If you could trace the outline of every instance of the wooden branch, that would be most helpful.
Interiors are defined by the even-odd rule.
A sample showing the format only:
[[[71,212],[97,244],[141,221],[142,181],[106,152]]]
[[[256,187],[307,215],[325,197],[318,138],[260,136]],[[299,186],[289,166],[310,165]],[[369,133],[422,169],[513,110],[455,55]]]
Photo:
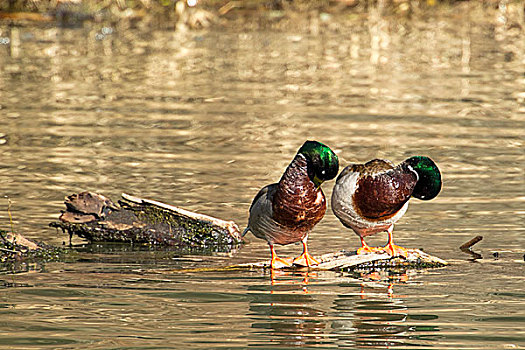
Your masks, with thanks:
[[[11,249],[7,249],[2,247],[0,247],[0,251],[7,253],[10,253],[17,254],[21,252],[16,250]]]
[[[388,253],[373,253],[357,255],[355,251],[351,252],[342,251],[334,253],[325,254],[315,258],[321,263],[309,267],[310,270],[352,270],[360,268],[386,268],[390,269],[397,268],[409,268],[413,269],[443,267],[449,264],[446,261],[437,257],[428,254],[418,249],[408,249],[408,254],[407,258],[399,257],[392,258]],[[230,266],[229,268],[243,268],[251,269],[255,268],[270,269],[269,261],[259,261],[261,262],[248,263]],[[295,266],[290,269],[298,269],[305,268],[304,266]]]
[[[0,19],[23,20],[43,22],[50,22],[54,20],[52,16],[44,14],[37,13],[31,12],[0,12]]]
[[[478,235],[465,243],[459,247],[461,251],[462,250],[467,250],[469,249],[474,245],[483,239],[483,237],[479,235]]]
[[[483,239],[483,237],[478,235],[465,243],[458,248],[463,252],[471,255],[474,260],[481,259],[482,259],[482,255],[471,250],[471,247]]]

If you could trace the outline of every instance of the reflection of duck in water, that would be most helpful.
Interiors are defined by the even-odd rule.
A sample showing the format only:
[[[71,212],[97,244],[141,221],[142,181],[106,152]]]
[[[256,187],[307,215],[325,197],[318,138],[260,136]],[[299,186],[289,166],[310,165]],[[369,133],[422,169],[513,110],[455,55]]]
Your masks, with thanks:
[[[365,164],[352,164],[346,167],[338,177],[332,195],[332,209],[343,225],[354,230],[361,240],[362,247],[358,249],[357,254],[384,250],[388,251],[392,256],[407,255],[406,249],[393,244],[393,225],[403,216],[407,209],[409,198],[414,197],[424,200],[432,199],[440,192],[442,183],[440,171],[436,165],[430,158],[422,156],[414,156],[395,166],[389,161],[377,159],[370,161]],[[363,238],[383,231],[387,231],[389,236],[388,244],[384,247],[368,247]]]
[[[251,205],[248,226],[244,232],[252,231],[255,236],[268,242],[271,252],[271,268],[279,268],[292,265],[288,260],[277,257],[274,247],[275,244],[285,245],[301,241],[303,245],[303,253],[292,262],[296,264],[306,266],[319,263],[308,253],[307,244],[308,234],[323,217],[326,210],[326,202],[324,194],[320,187],[323,182],[334,178],[337,174],[339,165],[337,155],[328,147],[316,141],[306,141],[297,153],[278,183],[272,184],[261,189],[254,199]]]
[[[309,270],[294,270],[274,269],[270,269],[270,273],[271,285],[296,285],[301,284],[303,292],[308,293],[308,289],[307,287],[311,278],[315,278],[318,274]],[[297,277],[302,277],[302,280],[297,279]]]
[[[413,345],[414,330],[409,323],[409,310],[401,296],[393,297],[393,288],[397,281],[403,282],[409,277],[405,274],[392,273],[382,270],[365,274],[361,273],[359,279],[352,284],[347,284],[354,289],[349,292],[340,294],[334,299],[331,314],[334,319],[332,323],[332,328],[338,339],[344,338],[347,343],[352,343],[355,348],[367,347],[381,349],[387,349],[393,346]]]
[[[322,309],[322,305],[316,296],[305,291],[302,286],[309,275],[312,275],[311,271],[276,270],[276,275],[280,275],[272,285],[265,284],[248,288],[253,289],[246,295],[251,298],[249,308],[249,316],[251,320],[251,326],[257,335],[263,335],[265,339],[271,339],[271,343],[278,347],[300,347],[310,344],[317,344],[321,341],[325,342],[327,324],[329,323],[327,315]],[[267,340],[265,343],[257,342],[249,345],[268,348]]]
[[[405,345],[412,344],[410,340],[410,326],[407,322],[408,316],[407,308],[402,299],[391,299],[388,294],[383,294],[384,287],[375,286],[362,289],[361,293],[341,294],[334,300],[332,315],[332,331],[338,339],[344,338],[347,344],[351,343],[356,348],[367,347],[381,349],[389,348],[394,345]]]

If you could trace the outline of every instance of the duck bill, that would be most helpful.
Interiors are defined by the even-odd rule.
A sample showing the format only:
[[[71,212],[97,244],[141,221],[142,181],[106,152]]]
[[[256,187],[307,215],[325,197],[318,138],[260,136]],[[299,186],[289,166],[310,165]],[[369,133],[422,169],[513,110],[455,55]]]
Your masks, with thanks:
[[[323,182],[324,181],[320,179],[316,176],[314,176],[313,182],[316,188],[319,188]]]

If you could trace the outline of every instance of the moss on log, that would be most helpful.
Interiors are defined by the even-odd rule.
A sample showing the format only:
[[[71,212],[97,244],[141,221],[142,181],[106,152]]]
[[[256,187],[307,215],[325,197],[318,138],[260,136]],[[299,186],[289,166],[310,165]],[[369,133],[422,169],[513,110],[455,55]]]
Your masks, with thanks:
[[[231,247],[239,244],[243,241],[238,228],[234,221],[225,221],[204,215],[195,213],[156,201],[144,199],[124,194],[118,205],[114,204],[111,200],[99,194],[88,192],[84,192],[66,197],[66,209],[60,217],[60,221],[51,223],[50,226],[60,228],[71,236],[76,235],[91,242],[113,242],[140,243],[154,245],[175,246],[181,248],[213,248],[217,250],[226,251]]]

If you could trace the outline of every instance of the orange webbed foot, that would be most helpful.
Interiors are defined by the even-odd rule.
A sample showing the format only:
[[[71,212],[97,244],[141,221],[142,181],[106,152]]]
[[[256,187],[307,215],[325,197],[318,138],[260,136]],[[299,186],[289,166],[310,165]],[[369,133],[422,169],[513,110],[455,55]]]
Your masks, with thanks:
[[[383,250],[389,253],[392,257],[401,256],[405,258],[407,258],[408,254],[408,250],[407,249],[400,246],[394,244],[393,241],[393,225],[387,229],[388,235],[388,241],[387,245],[383,248]]]
[[[300,256],[293,260],[293,264],[295,265],[306,266],[306,267],[319,264],[319,261],[317,260],[311,255],[307,252],[303,252]]]
[[[281,269],[287,267],[291,267],[293,263],[291,258],[281,258],[276,256],[272,258],[270,262],[271,269]]]
[[[362,247],[357,250],[356,254],[359,255],[363,254],[374,253],[379,251],[383,249],[382,247],[371,247],[367,245],[363,237],[360,237]]]
[[[370,253],[374,253],[382,250],[385,248],[379,247],[372,247],[365,245],[357,250],[357,255],[365,254]]]
[[[406,248],[393,244],[387,244],[384,248],[380,248],[390,254],[393,258],[394,257],[400,256],[406,258],[408,257],[408,251]]]
[[[292,259],[290,258],[282,258],[278,257],[275,251],[274,246],[273,244],[269,243],[269,245],[271,252],[271,256],[270,265],[271,269],[280,269],[286,267],[291,267],[292,265]]]

